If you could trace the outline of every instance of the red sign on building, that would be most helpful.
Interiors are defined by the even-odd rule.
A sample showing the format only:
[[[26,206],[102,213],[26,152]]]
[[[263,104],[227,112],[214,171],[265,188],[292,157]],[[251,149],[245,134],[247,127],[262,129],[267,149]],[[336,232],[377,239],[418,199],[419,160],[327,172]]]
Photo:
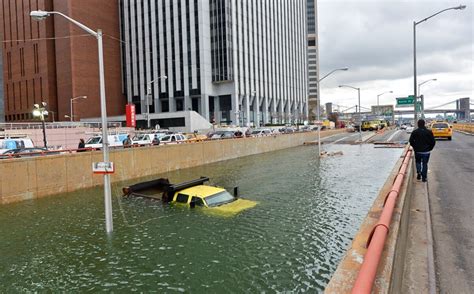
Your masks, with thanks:
[[[136,118],[135,105],[133,104],[127,104],[126,107],[126,126],[129,127],[136,127]]]

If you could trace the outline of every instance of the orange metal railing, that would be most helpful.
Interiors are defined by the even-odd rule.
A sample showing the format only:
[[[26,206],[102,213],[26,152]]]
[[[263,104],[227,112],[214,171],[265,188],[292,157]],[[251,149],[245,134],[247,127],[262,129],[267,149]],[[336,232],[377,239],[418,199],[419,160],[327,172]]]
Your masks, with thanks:
[[[412,154],[412,150],[407,150],[402,165],[389,193],[386,197],[383,210],[379,220],[372,230],[367,242],[367,251],[364,257],[364,261],[359,272],[351,293],[371,293],[372,287],[376,276],[377,270],[383,250],[386,238],[388,236],[390,224],[392,217],[401,188],[403,184],[404,178],[407,173]]]

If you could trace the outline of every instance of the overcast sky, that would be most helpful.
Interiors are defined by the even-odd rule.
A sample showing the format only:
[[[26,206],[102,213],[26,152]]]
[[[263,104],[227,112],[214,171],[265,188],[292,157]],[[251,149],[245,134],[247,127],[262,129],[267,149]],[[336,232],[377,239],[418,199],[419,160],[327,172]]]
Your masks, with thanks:
[[[343,84],[361,88],[361,106],[366,107],[377,104],[377,95],[383,92],[393,90],[393,94],[386,94],[380,97],[380,104],[395,104],[395,98],[413,94],[413,21],[419,21],[443,9],[463,4],[468,6],[463,10],[450,10],[442,13],[417,26],[417,58],[418,84],[429,79],[438,79],[421,86],[421,92],[425,97],[425,108],[436,106],[463,97],[470,97],[473,104],[474,65],[473,34],[474,22],[473,18],[474,0],[443,1],[439,0],[375,0],[371,1],[349,0],[318,0],[320,47],[320,77],[336,68],[349,67],[349,72],[336,72],[321,83],[321,95],[322,103],[331,102],[345,106],[353,106],[357,104],[357,91],[346,88],[339,88],[338,85]],[[454,103],[445,108],[455,108]]]

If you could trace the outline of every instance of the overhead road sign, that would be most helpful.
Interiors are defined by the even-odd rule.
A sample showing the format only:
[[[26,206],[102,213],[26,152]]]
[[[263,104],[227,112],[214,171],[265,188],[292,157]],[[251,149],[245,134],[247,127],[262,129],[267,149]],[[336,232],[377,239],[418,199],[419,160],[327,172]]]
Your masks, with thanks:
[[[411,95],[407,97],[402,97],[396,98],[397,104],[396,106],[399,107],[413,107],[414,105],[415,100],[413,95]]]

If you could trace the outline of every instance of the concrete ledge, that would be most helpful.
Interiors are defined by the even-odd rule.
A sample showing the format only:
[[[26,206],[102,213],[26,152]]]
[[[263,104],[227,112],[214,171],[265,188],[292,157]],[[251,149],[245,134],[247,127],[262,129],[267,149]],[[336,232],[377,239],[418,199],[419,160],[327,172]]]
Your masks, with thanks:
[[[155,146],[112,150],[110,154],[110,159],[115,165],[116,173],[111,176],[112,182],[117,182],[149,176],[174,170],[181,169],[277,150],[299,146],[306,141],[317,139],[317,132],[303,132],[305,133],[283,134],[274,136],[208,141],[183,144]],[[102,161],[102,151],[93,151],[60,155],[0,160],[0,203],[5,204],[47,196],[102,185],[104,177],[92,174],[92,163]],[[321,133],[322,138],[345,130],[328,130]]]
[[[401,285],[403,270],[403,264],[405,257],[405,251],[409,213],[410,195],[409,191],[412,184],[413,169],[409,168],[399,195],[397,201],[391,222],[389,234],[386,241],[378,269],[376,279],[372,291],[374,293],[401,293],[397,290]],[[386,197],[389,193],[403,161],[403,157],[401,157],[396,164],[363,222],[350,247],[343,258],[325,290],[325,293],[350,293],[355,282],[367,250],[366,243],[371,232],[375,224],[377,223],[383,209],[383,205]]]

